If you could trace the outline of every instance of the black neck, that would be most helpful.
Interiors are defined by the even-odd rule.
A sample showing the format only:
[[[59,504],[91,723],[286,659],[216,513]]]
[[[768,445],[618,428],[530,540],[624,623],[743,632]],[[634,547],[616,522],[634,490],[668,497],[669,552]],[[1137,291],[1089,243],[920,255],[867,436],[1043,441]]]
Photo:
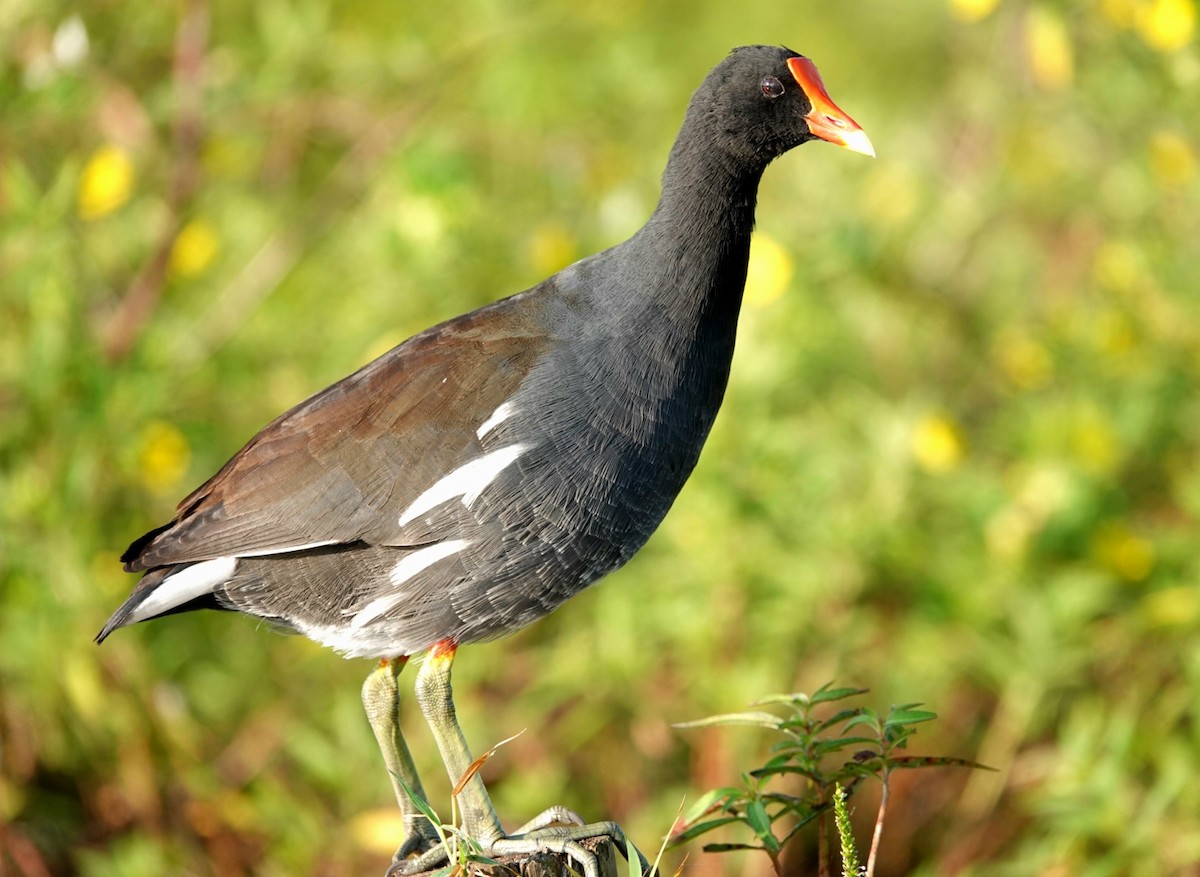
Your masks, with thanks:
[[[653,215],[630,244],[652,249],[652,261],[660,275],[648,291],[657,301],[646,303],[664,309],[682,322],[691,324],[717,316],[736,321],[744,286],[758,187],[766,163],[730,153],[721,147],[722,135],[709,117],[690,111],[673,147],[664,173],[662,194]]]

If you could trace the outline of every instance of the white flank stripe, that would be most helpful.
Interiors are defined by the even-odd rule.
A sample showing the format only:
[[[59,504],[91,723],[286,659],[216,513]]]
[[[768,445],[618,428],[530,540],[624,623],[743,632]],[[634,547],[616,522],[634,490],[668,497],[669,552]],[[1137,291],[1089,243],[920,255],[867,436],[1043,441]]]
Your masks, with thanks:
[[[512,415],[516,411],[513,405],[509,400],[500,405],[480,427],[477,431],[477,436],[481,441],[484,436]]]
[[[303,544],[269,548],[253,551],[240,552],[236,557],[245,558],[251,558],[298,552],[339,543],[337,539],[332,540],[326,540]]]
[[[216,587],[232,577],[238,562],[237,557],[221,557],[191,565],[165,578],[131,614],[130,621],[135,622],[156,616],[196,598],[214,591]]]
[[[415,551],[398,562],[389,575],[392,586],[398,587],[433,564],[460,551],[469,544],[469,540],[458,539],[443,541]],[[349,624],[352,629],[361,628],[385,613],[407,596],[404,591],[393,593],[372,600],[354,615]]]
[[[403,526],[423,514],[449,500],[461,496],[463,505],[469,507],[506,467],[512,464],[529,446],[522,444],[515,444],[495,450],[465,464],[443,477],[416,498],[398,519],[399,526]]]

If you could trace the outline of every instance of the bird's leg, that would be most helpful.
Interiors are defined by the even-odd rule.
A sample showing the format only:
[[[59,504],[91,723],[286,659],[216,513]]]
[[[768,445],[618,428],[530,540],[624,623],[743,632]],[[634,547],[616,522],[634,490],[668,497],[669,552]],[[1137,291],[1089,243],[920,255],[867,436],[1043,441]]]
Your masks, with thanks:
[[[439,841],[437,833],[427,817],[420,812],[411,799],[410,793],[427,800],[410,753],[400,730],[398,677],[407,662],[407,657],[382,660],[377,668],[367,677],[362,689],[362,698],[365,711],[381,751],[405,825],[406,837],[393,858],[392,871],[412,853],[422,854],[435,847]]]
[[[452,696],[451,675],[457,645],[447,641],[435,645],[418,671],[416,683],[416,697],[444,761],[451,783],[456,786],[472,765],[473,759],[457,718]],[[477,770],[463,786],[458,798],[466,834],[483,847],[503,837],[504,831]]]
[[[597,857],[579,843],[583,840],[599,837],[611,837],[621,854],[626,855],[627,843],[623,830],[613,821],[586,825],[564,808],[550,808],[515,835],[505,835],[478,770],[462,781],[474,763],[457,719],[452,697],[451,671],[457,645],[450,640],[434,645],[418,673],[416,684],[417,700],[443,757],[451,782],[456,786],[463,783],[458,798],[463,816],[463,832],[474,841],[484,856],[523,855],[544,851],[566,854],[583,869],[584,877],[600,877]],[[438,848],[406,864],[405,873],[416,873],[444,863],[446,855]],[[642,872],[646,873],[649,867],[642,853],[637,852]]]

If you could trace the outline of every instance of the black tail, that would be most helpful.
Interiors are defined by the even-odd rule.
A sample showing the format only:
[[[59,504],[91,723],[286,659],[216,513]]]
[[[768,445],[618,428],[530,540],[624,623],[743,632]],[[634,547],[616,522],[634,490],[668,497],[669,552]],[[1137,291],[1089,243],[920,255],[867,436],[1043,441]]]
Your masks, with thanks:
[[[97,644],[102,643],[113,631],[129,623],[131,615],[136,609],[175,568],[171,567],[164,567],[150,571],[144,575],[125,602],[118,608],[108,620],[94,639]]]

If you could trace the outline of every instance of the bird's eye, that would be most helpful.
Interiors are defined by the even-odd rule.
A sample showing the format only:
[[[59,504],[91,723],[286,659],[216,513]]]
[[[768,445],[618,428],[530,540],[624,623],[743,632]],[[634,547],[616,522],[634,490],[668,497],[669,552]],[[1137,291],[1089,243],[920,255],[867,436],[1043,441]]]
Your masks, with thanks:
[[[785,90],[783,83],[777,78],[773,76],[768,76],[761,81],[760,86],[763,95],[769,98],[777,98],[783,95]]]

